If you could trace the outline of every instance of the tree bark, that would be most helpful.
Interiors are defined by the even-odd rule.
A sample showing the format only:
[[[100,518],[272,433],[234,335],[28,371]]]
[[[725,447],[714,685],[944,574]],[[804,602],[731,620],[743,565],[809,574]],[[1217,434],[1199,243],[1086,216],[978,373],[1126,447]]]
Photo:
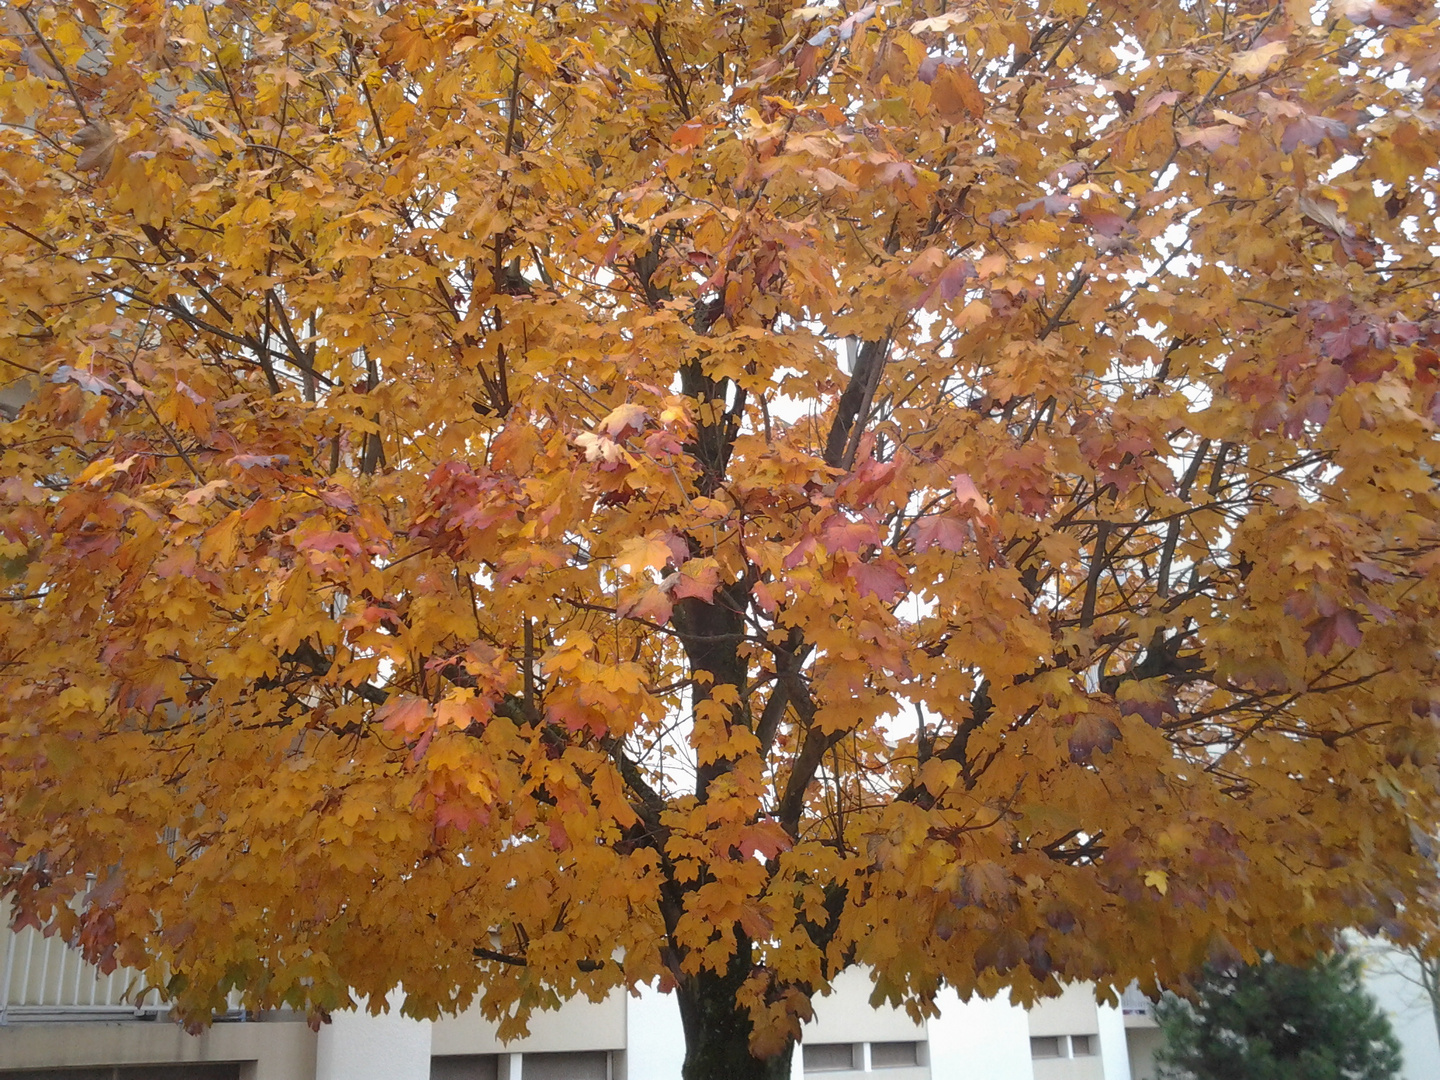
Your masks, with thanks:
[[[748,942],[744,942],[725,973],[706,972],[683,979],[677,992],[686,1044],[682,1080],[789,1080],[794,1043],[789,1043],[783,1052],[767,1059],[757,1059],[749,1050],[751,1023],[746,1011],[736,1005],[736,994],[750,970],[750,952]]]

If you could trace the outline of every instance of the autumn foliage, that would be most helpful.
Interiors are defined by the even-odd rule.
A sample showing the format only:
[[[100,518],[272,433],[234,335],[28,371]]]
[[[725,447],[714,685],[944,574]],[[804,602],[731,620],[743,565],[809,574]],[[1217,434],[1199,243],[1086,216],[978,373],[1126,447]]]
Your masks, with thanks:
[[[1028,999],[1067,979],[1176,981],[1208,960],[1309,957],[1348,924],[1405,938],[1411,901],[1431,886],[1440,779],[1437,212],[1437,12],[1416,0],[978,0],[799,6],[784,2],[27,2],[6,11],[0,90],[0,369],[15,415],[0,427],[0,859],[0,892],[101,959],[146,965],[194,1020],[239,987],[251,1006],[328,1011],[402,983],[417,1014],[480,1002],[516,1032],[531,1009],[657,979],[679,992],[695,1079],[779,1069],[813,997],[846,965],[868,965],[881,995],[923,1010],[941,984]]]

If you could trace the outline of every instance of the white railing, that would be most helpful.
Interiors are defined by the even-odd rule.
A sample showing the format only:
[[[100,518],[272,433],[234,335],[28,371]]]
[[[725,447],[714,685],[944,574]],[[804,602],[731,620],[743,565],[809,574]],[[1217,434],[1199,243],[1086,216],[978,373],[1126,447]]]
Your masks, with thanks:
[[[1153,1005],[1150,1000],[1136,985],[1132,984],[1123,991],[1121,998],[1121,1008],[1123,1013],[1129,1015],[1150,1015],[1153,1011]]]
[[[0,1025],[27,1020],[50,1020],[150,1018],[169,1009],[160,1002],[140,971],[121,967],[107,975],[84,960],[79,951],[56,936],[48,937],[32,926],[15,931],[9,929],[10,904],[0,902]]]

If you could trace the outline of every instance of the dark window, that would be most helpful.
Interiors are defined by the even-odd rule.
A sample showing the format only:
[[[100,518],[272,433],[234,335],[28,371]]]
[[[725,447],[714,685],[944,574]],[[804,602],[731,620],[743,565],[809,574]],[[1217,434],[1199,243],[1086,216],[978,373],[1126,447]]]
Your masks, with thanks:
[[[1030,1044],[1032,1058],[1038,1059],[1049,1058],[1058,1058],[1062,1056],[1061,1045],[1061,1037],[1031,1037]]]
[[[609,1055],[604,1051],[524,1054],[521,1064],[522,1080],[609,1080]]]
[[[894,1041],[871,1043],[871,1068],[876,1069],[915,1066],[920,1063],[919,1042],[913,1041]]]
[[[430,1080],[498,1080],[498,1057],[494,1055],[437,1056],[431,1059]]]
[[[1093,1056],[1096,1052],[1094,1041],[1096,1037],[1091,1035],[1071,1035],[1071,1057]]]
[[[851,1070],[856,1068],[855,1046],[849,1042],[839,1044],[802,1044],[803,1072],[817,1072]]]

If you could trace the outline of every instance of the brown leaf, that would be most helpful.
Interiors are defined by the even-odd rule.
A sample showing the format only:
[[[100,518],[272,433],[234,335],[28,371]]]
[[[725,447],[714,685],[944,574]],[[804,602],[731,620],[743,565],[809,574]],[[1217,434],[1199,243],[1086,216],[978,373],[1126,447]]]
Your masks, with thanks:
[[[1282,152],[1289,153],[1301,144],[1313,148],[1326,138],[1339,139],[1348,136],[1350,132],[1348,125],[1338,120],[1316,115],[1310,115],[1291,121],[1282,131],[1281,146]]]
[[[1180,144],[1186,147],[1199,144],[1212,153],[1224,145],[1235,146],[1239,144],[1239,132],[1235,127],[1228,124],[1221,124],[1199,128],[1191,127],[1179,129],[1178,137]]]
[[[1109,753],[1120,736],[1119,728],[1109,719],[1093,712],[1077,717],[1068,740],[1068,748],[1071,761],[1080,764],[1089,763],[1094,752]]]
[[[112,164],[118,144],[118,138],[105,120],[92,120],[72,137],[72,141],[82,149],[75,162],[76,169],[80,171],[94,171],[107,172]]]
[[[984,100],[974,77],[964,64],[944,64],[937,70],[931,88],[931,102],[939,116],[948,123],[956,123],[965,119],[981,119],[984,114]]]

